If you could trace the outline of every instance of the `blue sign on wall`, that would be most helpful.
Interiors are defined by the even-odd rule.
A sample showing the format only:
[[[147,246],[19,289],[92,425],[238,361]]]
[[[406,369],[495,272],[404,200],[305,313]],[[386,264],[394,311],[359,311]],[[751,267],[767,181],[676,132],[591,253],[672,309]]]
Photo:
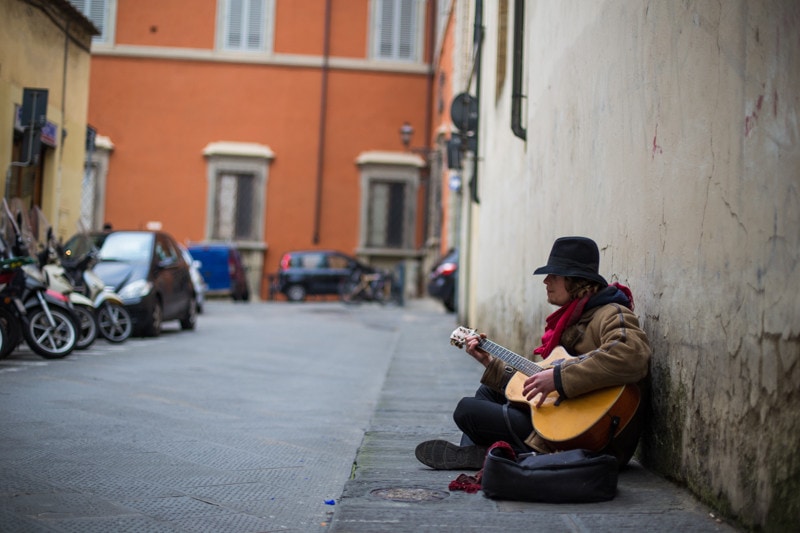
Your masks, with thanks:
[[[55,149],[58,137],[58,129],[57,125],[49,121],[44,125],[41,134],[41,139],[42,143]],[[15,104],[15,122],[14,126],[15,130],[21,133],[24,132],[21,115],[22,111],[21,106]]]

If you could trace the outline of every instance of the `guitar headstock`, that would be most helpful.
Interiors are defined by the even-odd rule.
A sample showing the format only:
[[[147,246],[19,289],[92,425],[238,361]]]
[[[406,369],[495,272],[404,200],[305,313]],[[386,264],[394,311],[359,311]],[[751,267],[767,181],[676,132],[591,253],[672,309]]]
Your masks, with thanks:
[[[455,346],[459,348],[463,348],[467,337],[477,334],[476,330],[468,328],[463,326],[458,326],[452,333],[450,337],[450,343]]]

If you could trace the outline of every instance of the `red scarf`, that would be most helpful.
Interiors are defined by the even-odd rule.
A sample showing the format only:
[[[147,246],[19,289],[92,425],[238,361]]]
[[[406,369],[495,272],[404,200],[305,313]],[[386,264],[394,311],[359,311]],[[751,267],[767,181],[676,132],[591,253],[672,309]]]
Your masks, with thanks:
[[[548,357],[555,347],[559,346],[562,333],[569,326],[577,322],[581,316],[585,306],[592,294],[573,300],[561,307],[546,318],[545,332],[542,337],[542,345],[538,347],[534,350],[534,354],[538,354],[544,359]]]
[[[563,331],[568,327],[576,323],[580,318],[588,301],[595,294],[590,294],[578,299],[572,300],[554,312],[546,318],[545,332],[542,337],[542,345],[538,347],[534,350],[534,354],[538,354],[544,359],[550,355],[553,349],[559,345]],[[630,309],[633,310],[633,297],[629,288],[618,283],[614,283],[610,285],[615,287],[624,293],[630,302]]]

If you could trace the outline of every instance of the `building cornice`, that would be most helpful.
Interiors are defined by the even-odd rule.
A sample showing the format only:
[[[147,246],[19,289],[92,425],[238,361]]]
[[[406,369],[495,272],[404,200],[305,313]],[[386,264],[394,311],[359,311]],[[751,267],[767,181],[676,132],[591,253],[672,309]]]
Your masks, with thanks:
[[[108,45],[95,42],[92,46],[92,54],[96,56],[158,59],[167,60],[214,62],[255,64],[288,67],[309,68],[321,68],[326,65],[323,56],[294,54],[270,54],[242,53],[205,49],[182,48],[129,45]],[[358,58],[331,57],[327,61],[327,68],[338,70],[376,71],[396,73],[427,74],[431,71],[428,64],[378,61]]]

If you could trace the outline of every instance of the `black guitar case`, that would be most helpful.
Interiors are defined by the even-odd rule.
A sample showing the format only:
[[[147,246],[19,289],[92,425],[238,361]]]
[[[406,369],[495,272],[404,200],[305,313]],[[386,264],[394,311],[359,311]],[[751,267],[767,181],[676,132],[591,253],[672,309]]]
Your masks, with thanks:
[[[613,499],[616,494],[619,467],[616,458],[611,455],[594,453],[586,450],[578,449],[548,454],[527,453],[516,456],[509,446],[499,446],[495,444],[487,453],[481,479],[481,488],[485,496],[494,499],[516,500],[536,502],[561,503],[598,502]]]

